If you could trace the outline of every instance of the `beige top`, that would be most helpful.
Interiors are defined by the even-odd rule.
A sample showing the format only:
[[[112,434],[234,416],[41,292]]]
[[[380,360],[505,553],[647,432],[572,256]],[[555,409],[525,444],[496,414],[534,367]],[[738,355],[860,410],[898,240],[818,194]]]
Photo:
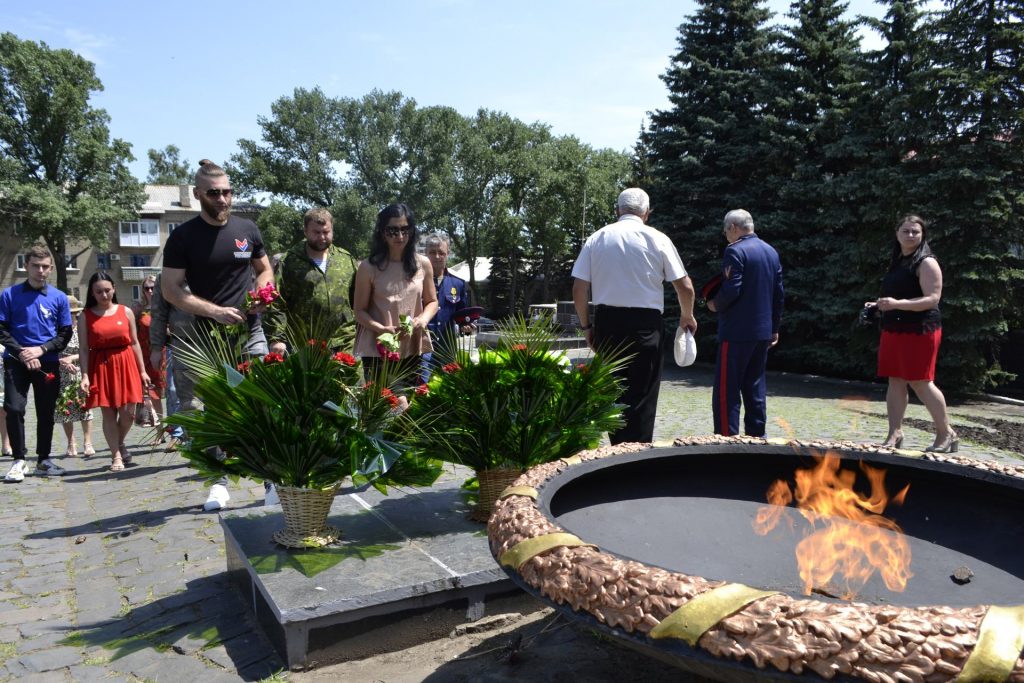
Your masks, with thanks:
[[[407,278],[401,262],[389,261],[384,271],[372,266],[371,273],[371,290],[368,315],[375,321],[385,326],[400,325],[400,315],[419,316],[424,309],[423,296],[424,280],[427,273],[432,273],[430,262],[425,256],[417,254],[418,269],[411,280]],[[433,351],[429,335],[418,330],[412,336],[401,338],[399,353],[402,358],[419,355]],[[376,335],[359,324],[355,344],[355,356],[374,358],[380,356],[376,346]]]

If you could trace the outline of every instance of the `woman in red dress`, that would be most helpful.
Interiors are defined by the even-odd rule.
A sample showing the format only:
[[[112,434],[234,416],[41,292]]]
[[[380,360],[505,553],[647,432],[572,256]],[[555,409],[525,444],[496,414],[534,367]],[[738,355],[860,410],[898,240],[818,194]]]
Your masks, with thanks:
[[[106,272],[99,272],[90,277],[84,313],[79,321],[80,359],[82,370],[82,389],[87,395],[87,409],[99,407],[103,418],[103,432],[112,454],[111,471],[122,471],[131,458],[124,446],[124,440],[133,423],[135,406],[142,401],[143,386],[148,387],[150,381],[145,369],[138,340],[134,316],[130,309],[118,304],[112,279]]]
[[[934,452],[957,452],[959,443],[958,437],[951,427],[943,394],[934,384],[936,361],[941,339],[941,316],[938,306],[942,292],[942,272],[926,240],[926,224],[919,216],[909,215],[902,218],[897,227],[889,270],[883,281],[881,298],[865,305],[876,306],[881,313],[882,332],[878,355],[878,376],[888,377],[887,406],[889,429],[884,445],[899,448],[903,442],[902,424],[909,398],[908,387],[914,391],[931,415],[936,431],[934,443],[924,450]]]
[[[164,416],[162,401],[164,385],[164,363],[162,359],[159,366],[152,365],[150,343],[151,307],[156,281],[155,276],[150,275],[144,280],[142,288],[142,300],[131,307],[136,319],[137,331],[146,373],[152,382],[147,391],[143,391],[143,413],[148,419],[139,422],[140,426],[151,423],[158,430],[153,444],[164,442],[166,435],[159,426]]]

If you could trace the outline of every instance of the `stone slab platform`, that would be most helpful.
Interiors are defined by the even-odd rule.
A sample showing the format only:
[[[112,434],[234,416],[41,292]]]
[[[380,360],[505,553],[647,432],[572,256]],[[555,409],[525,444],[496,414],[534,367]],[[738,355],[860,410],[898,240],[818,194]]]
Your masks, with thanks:
[[[447,471],[431,489],[391,491],[386,497],[373,489],[340,491],[333,504],[327,524],[342,529],[342,542],[323,550],[288,550],[274,544],[270,535],[285,525],[279,506],[232,510],[221,515],[229,574],[240,588],[258,622],[290,668],[301,669],[328,662],[359,658],[403,648],[448,634],[455,625],[500,612],[537,610],[544,606],[517,589],[489,554],[485,527],[468,519],[471,507],[460,485],[470,473],[463,469]]]

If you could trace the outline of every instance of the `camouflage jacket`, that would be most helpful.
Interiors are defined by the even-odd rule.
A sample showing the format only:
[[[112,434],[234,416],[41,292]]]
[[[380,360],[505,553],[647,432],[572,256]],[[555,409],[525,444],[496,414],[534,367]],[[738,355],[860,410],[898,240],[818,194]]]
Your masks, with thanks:
[[[351,352],[355,331],[355,319],[350,300],[350,289],[358,263],[346,249],[332,245],[327,252],[327,270],[323,273],[307,255],[304,241],[292,247],[280,261],[275,271],[275,281],[282,298],[264,313],[263,321],[269,342],[286,341],[289,323],[304,335],[314,336],[317,330],[327,330],[329,346]]]

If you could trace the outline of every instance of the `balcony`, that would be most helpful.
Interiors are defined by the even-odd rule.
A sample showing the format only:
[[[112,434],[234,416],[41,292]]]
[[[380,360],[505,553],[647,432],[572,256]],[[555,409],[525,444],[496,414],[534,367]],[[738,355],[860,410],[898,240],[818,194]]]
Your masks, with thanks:
[[[155,276],[159,275],[161,271],[161,267],[145,266],[122,266],[121,270],[122,280],[127,283],[140,282],[144,281],[149,275]]]
[[[160,236],[157,234],[127,234],[121,233],[119,240],[119,247],[149,248],[147,247],[160,248]]]

